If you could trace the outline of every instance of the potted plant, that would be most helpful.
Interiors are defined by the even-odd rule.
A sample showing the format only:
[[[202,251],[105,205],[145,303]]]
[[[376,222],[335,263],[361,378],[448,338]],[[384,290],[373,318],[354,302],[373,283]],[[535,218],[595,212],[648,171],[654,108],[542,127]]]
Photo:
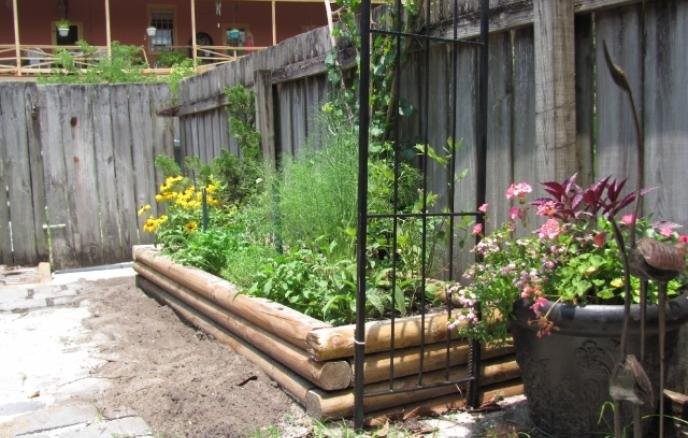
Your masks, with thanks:
[[[62,19],[56,22],[56,26],[58,33],[60,37],[66,37],[69,35],[71,23],[68,19]]]
[[[688,235],[677,233],[678,225],[667,222],[654,222],[624,211],[643,191],[622,195],[624,182],[605,178],[587,187],[578,186],[575,175],[562,182],[543,183],[548,196],[528,202],[532,187],[524,182],[513,184],[506,190],[506,198],[516,201],[506,222],[481,240],[474,249],[481,259],[467,270],[461,283],[454,284],[448,290],[454,301],[462,304],[453,323],[463,335],[486,342],[496,342],[513,334],[532,420],[538,427],[555,436],[585,436],[611,429],[611,411],[602,416],[603,407],[610,401],[610,378],[617,363],[623,328],[626,276],[619,243],[629,242],[631,233],[666,244],[682,246],[688,242]],[[667,353],[673,353],[676,330],[688,317],[688,297],[682,293],[685,278],[680,276],[668,283],[667,330]],[[650,305],[647,310],[646,350],[644,367],[657,390],[658,349],[657,344],[657,305]],[[641,342],[638,304],[630,309],[628,352],[639,356]],[[632,277],[629,289],[637,303],[641,280]],[[647,295],[651,302],[656,302],[657,290],[652,283]],[[535,214],[540,224],[533,232],[527,231]],[[628,424],[631,415],[626,411],[621,419]],[[645,403],[643,410],[652,413],[651,403]],[[599,424],[599,417],[608,420],[608,424]],[[482,233],[482,226],[476,226],[474,233]],[[622,239],[615,238],[615,226]]]

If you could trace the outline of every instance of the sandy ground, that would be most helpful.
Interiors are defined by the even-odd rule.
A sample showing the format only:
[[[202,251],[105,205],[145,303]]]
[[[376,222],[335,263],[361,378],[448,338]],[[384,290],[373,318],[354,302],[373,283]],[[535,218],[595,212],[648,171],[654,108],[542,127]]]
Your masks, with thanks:
[[[293,424],[304,415],[302,410],[263,373],[255,365],[194,329],[182,323],[170,309],[159,304],[134,287],[132,278],[98,283],[98,296],[92,300],[90,308],[94,314],[84,322],[87,328],[108,337],[111,341],[101,347],[101,355],[108,357],[107,362],[96,370],[97,375],[111,379],[114,383],[103,391],[96,404],[104,413],[113,407],[127,406],[146,420],[156,432],[166,436],[214,437],[247,436],[264,427],[281,423],[288,418]]]
[[[46,284],[24,284],[18,276],[6,276],[0,283],[0,349],[3,353],[0,363],[0,436],[45,437],[110,437],[114,436],[169,437],[297,437],[341,435],[341,422],[326,429],[311,420],[296,403],[252,363],[184,323],[168,308],[151,299],[135,286],[131,268],[58,275]],[[516,430],[529,431],[524,398],[516,397],[506,401],[500,412],[483,415],[456,413],[432,419],[413,418],[394,427],[438,437],[513,436]],[[36,281],[28,270],[24,283]]]

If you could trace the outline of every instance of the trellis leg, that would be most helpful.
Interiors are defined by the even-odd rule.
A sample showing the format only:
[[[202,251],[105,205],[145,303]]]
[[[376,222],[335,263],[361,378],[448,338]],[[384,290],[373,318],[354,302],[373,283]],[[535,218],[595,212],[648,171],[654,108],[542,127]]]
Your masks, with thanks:
[[[659,393],[659,438],[663,438],[664,434],[664,393],[665,371],[665,354],[666,332],[666,304],[667,282],[663,281],[659,283],[658,319],[659,327],[659,358],[660,362]]]
[[[13,15],[14,29],[15,47],[16,65],[17,71],[16,76],[22,76],[21,67],[21,50],[19,30],[18,13],[18,7],[17,0],[13,0]]]

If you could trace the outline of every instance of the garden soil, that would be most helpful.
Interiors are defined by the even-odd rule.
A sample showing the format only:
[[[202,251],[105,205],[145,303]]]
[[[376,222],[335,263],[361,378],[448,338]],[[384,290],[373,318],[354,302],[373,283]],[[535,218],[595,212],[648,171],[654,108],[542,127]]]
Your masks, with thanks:
[[[142,417],[155,432],[155,436],[176,437],[235,437],[250,436],[260,429],[275,426],[281,429],[299,427],[299,423],[307,421],[303,410],[254,365],[244,358],[191,327],[182,323],[173,311],[148,297],[134,285],[133,277],[93,282],[89,296],[91,316],[84,324],[95,333],[104,335],[108,340],[101,344],[100,356],[106,358],[106,363],[95,370],[96,375],[106,379],[111,383],[94,402],[106,418],[116,414],[116,410],[132,410]]]

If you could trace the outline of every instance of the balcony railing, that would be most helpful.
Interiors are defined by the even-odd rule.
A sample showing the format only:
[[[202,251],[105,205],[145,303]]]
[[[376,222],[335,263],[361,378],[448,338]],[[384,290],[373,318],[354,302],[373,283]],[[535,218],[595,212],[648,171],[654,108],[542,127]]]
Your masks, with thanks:
[[[75,68],[82,71],[92,67],[102,58],[107,56],[108,51],[106,46],[90,46],[88,52],[85,54],[82,46],[30,45],[20,45],[18,59],[15,44],[0,44],[0,75],[30,75],[49,74],[64,70],[59,50],[65,50],[71,54]],[[265,47],[204,46],[203,46],[196,46],[197,69],[202,71],[210,66],[233,61],[253,51],[264,49]],[[156,52],[151,52],[140,47],[141,54],[146,66],[143,73],[152,74],[166,74],[170,71],[169,67],[158,65],[155,60]],[[191,54],[192,46],[176,46],[172,49]]]

